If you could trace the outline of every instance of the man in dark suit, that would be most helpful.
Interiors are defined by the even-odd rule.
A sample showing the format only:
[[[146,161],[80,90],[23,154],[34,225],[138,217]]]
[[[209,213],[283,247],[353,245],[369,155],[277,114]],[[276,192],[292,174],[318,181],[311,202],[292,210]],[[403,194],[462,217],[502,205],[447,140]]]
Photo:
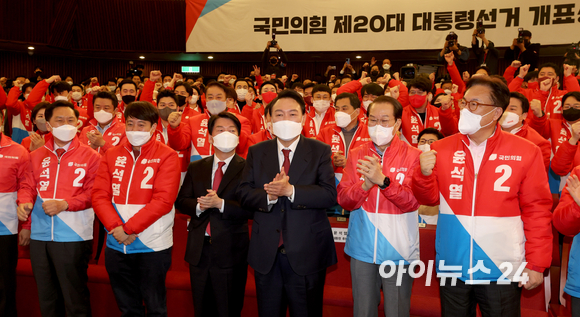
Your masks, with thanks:
[[[247,257],[249,241],[248,220],[252,214],[241,207],[236,197],[236,192],[246,160],[234,153],[239,141],[240,123],[233,113],[223,112],[211,117],[208,123],[209,141],[215,149],[215,155],[190,163],[183,184],[177,198],[175,205],[180,212],[191,216],[185,258],[190,265],[190,275],[194,306],[195,316],[240,316],[243,305],[247,272]]]
[[[268,109],[272,122],[273,133],[277,139],[261,142],[249,148],[246,164],[238,191],[242,206],[255,212],[248,258],[249,264],[254,267],[259,315],[263,317],[286,316],[286,302],[289,306],[291,316],[322,316],[322,305],[326,268],[337,262],[336,253],[330,224],[326,215],[326,209],[336,204],[336,190],[330,147],[322,142],[306,138],[300,135],[305,118],[305,105],[301,96],[294,91],[284,90],[272,102],[272,107]]]

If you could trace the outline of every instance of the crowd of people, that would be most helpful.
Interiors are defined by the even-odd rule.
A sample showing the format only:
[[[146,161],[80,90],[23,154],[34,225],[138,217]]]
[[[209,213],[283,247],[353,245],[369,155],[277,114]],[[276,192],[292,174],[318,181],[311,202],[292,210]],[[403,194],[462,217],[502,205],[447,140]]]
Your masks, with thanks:
[[[433,73],[406,79],[392,69],[390,59],[373,59],[357,71],[347,62],[337,73],[330,66],[322,78],[302,80],[283,71],[288,62],[279,45],[268,42],[261,67],[256,66],[246,74],[218,74],[217,80],[153,71],[100,81],[96,76],[78,83],[72,77],[45,76],[39,66],[32,77],[0,78],[0,104],[3,131],[0,135],[0,262],[1,283],[0,316],[16,316],[15,275],[19,245],[28,245],[42,316],[91,316],[87,272],[96,217],[107,231],[105,264],[118,307],[124,316],[167,316],[165,278],[171,263],[175,212],[190,216],[185,260],[189,263],[195,316],[241,316],[248,265],[254,268],[259,315],[264,316],[294,316],[322,316],[326,269],[338,262],[328,215],[334,213],[350,216],[345,251],[349,256],[355,316],[376,316],[383,289],[385,316],[409,316],[414,270],[419,259],[419,223],[437,224],[437,273],[456,269],[457,282],[440,286],[442,316],[474,316],[478,304],[483,316],[519,316],[521,291],[540,286],[552,262],[552,222],[563,235],[576,236],[580,231],[580,150],[580,87],[576,59],[570,56],[560,65],[549,63],[538,65],[539,45],[530,43],[531,32],[515,40],[504,56],[512,64],[498,76],[498,51],[483,33],[473,30],[472,50],[481,65],[474,74],[460,73],[456,64],[468,59],[469,49],[458,44],[457,38],[448,39],[437,57],[444,66],[443,77]],[[572,296],[572,313],[580,317],[579,246],[575,239],[572,246],[566,292]],[[398,264],[387,278],[382,270],[387,260]],[[552,214],[552,193],[561,193],[559,204]],[[269,55],[271,45],[277,48],[277,55]]]

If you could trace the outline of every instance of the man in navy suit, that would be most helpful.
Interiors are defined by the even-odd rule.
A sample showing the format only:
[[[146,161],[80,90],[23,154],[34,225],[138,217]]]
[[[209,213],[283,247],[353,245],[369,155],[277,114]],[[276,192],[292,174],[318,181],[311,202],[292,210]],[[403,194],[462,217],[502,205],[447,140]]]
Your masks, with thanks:
[[[250,147],[238,192],[242,207],[254,211],[254,217],[247,263],[255,270],[255,277],[259,316],[286,316],[286,305],[290,306],[290,316],[321,316],[326,268],[337,262],[336,253],[330,224],[326,215],[326,209],[335,205],[337,195],[331,158],[331,150],[329,146],[319,141],[300,136],[305,118],[305,104],[301,96],[294,91],[284,90],[273,100],[269,109],[275,139],[262,142]]]

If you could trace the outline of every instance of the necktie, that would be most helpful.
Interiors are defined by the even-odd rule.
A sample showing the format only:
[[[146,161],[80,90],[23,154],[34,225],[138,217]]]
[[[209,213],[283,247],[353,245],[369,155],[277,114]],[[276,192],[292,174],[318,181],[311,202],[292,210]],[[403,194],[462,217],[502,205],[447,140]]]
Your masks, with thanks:
[[[63,156],[62,155],[67,151],[65,149],[61,148],[57,149],[56,148],[56,153],[59,159]]]
[[[290,165],[290,160],[289,155],[291,151],[290,149],[283,149],[282,151],[284,156],[283,167],[285,173],[287,176],[289,171]],[[281,229],[280,234],[279,243],[279,247],[283,245],[283,234]]]
[[[288,175],[289,170],[290,166],[290,160],[289,155],[291,151],[290,149],[284,149],[282,150],[284,157],[283,168],[286,175]]]
[[[221,161],[219,162],[218,163],[218,167],[215,173],[213,183],[212,189],[217,192],[220,183],[222,179],[224,174],[223,171],[223,167],[225,164],[225,162]],[[206,228],[206,232],[211,236],[210,224],[209,221]]]

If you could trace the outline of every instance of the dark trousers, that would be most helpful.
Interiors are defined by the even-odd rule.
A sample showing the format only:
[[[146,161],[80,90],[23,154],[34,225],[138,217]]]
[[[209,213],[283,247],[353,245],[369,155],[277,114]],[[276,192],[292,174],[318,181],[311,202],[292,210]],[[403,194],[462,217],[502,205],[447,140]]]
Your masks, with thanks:
[[[468,285],[458,279],[456,286],[450,286],[451,282],[448,279],[445,286],[440,286],[440,293],[442,312],[442,317],[455,317],[476,316],[476,306],[479,305],[483,317],[501,316],[504,317],[520,317],[520,301],[522,288],[518,287],[518,283],[512,283],[505,285],[499,285],[495,282],[488,285]]]
[[[111,249],[107,247],[105,251],[105,265],[109,275],[110,281],[118,306],[124,317],[135,316],[167,316],[166,293],[165,281],[167,272],[171,265],[171,256],[172,248],[155,252],[127,254]]]
[[[296,274],[291,267],[286,254],[278,252],[272,268],[268,274],[261,274],[255,271],[255,278],[259,316],[263,317],[286,316],[286,309],[288,304],[291,317],[300,316],[307,316],[311,317],[322,316],[323,298],[323,293],[326,274],[326,268],[314,274],[304,276]]]
[[[0,316],[13,317],[17,316],[16,311],[16,270],[18,258],[18,235],[4,235],[0,236]]]
[[[571,312],[573,317],[580,317],[580,298],[572,296],[571,297]]]
[[[247,274],[247,263],[245,260],[241,263],[233,267],[225,268],[221,268],[212,263],[211,254],[212,245],[206,240],[202,250],[200,261],[197,265],[190,265],[190,278],[194,307],[195,316],[198,317],[239,317],[243,307]]]
[[[62,316],[76,316],[91,316],[91,311],[89,291],[87,284],[88,280],[87,269],[92,250],[92,240],[79,242],[57,242],[30,240],[30,257],[33,273],[37,284],[40,310],[43,317]]]

